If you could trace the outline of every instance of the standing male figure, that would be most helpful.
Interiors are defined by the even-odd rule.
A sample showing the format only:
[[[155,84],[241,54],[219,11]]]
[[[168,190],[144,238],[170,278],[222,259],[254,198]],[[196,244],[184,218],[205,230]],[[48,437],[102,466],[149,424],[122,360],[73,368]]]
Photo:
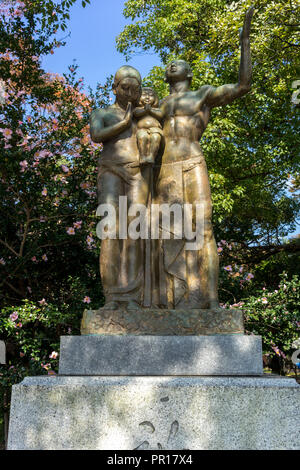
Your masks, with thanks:
[[[157,200],[159,204],[166,203],[193,204],[193,223],[195,227],[195,204],[202,206],[204,214],[204,238],[202,248],[196,251],[185,250],[186,240],[171,239],[162,241],[162,248],[160,256],[159,285],[160,305],[172,308],[207,308],[214,309],[219,307],[217,288],[219,271],[217,249],[213,233],[211,220],[212,212],[211,195],[206,164],[201,149],[199,141],[208,124],[212,107],[225,105],[242,96],[250,90],[252,73],[249,38],[253,7],[246,14],[241,35],[241,59],[238,83],[215,87],[206,85],[195,91],[189,91],[192,78],[192,73],[188,64],[182,60],[172,61],[166,68],[166,80],[170,86],[170,94],[162,103],[161,108],[165,118],[163,130],[165,141],[165,147],[158,179],[156,184]]]
[[[119,196],[127,196],[127,207],[134,203],[147,204],[148,194],[148,182],[141,173],[136,135],[136,122],[132,119],[133,109],[138,104],[141,94],[141,77],[138,71],[130,66],[122,66],[115,74],[113,89],[116,99],[114,104],[104,109],[99,108],[91,113],[90,126],[91,137],[94,142],[103,142],[103,149],[99,161],[98,184],[98,204],[110,204],[115,208],[117,223],[119,219]],[[126,302],[129,309],[138,309],[143,299],[144,267],[143,240],[123,239],[119,239],[117,224],[116,229],[117,239],[103,239],[101,243],[100,266],[101,278],[106,302],[104,308],[113,310],[118,309],[120,303]],[[127,217],[127,208],[124,208],[124,213],[120,217]],[[127,220],[127,225],[131,221]]]

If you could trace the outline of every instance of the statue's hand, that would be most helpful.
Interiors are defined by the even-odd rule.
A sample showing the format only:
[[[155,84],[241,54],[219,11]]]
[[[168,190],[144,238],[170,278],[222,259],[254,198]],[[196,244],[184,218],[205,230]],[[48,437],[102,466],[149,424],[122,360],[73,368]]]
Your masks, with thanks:
[[[149,103],[147,105],[146,103],[144,107],[145,111],[150,111],[151,110],[151,106]]]
[[[243,28],[240,33],[240,41],[242,41],[246,39],[249,39],[250,33],[251,22],[254,10],[254,7],[251,7],[246,13],[244,20],[244,23]]]
[[[129,125],[131,124],[133,115],[133,107],[131,102],[128,102],[127,108],[123,119],[126,124]]]

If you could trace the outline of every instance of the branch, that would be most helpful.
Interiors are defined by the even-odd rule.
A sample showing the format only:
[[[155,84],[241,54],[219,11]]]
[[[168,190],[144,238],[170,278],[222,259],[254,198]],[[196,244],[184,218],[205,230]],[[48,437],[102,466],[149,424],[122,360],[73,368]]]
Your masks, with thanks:
[[[276,245],[258,246],[250,247],[244,244],[245,252],[241,253],[241,257],[245,263],[252,263],[259,262],[263,260],[267,259],[275,254],[283,252],[292,253],[296,253],[300,252],[300,243],[293,243],[286,243],[288,244]],[[232,258],[235,258],[234,254],[231,254]]]
[[[21,258],[23,255],[24,245],[26,241],[26,238],[27,236],[30,223],[30,211],[26,206],[26,212],[27,220],[26,220],[24,232],[23,237],[20,248],[19,255]]]
[[[16,255],[15,256],[19,257],[19,255],[11,246],[7,244],[8,243],[0,239],[0,243],[1,243],[5,246],[12,252]]]

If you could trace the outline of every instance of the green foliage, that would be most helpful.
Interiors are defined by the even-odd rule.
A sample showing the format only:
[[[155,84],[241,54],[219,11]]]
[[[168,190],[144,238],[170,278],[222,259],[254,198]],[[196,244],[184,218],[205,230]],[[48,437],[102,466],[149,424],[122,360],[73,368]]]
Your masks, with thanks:
[[[21,306],[11,306],[2,309],[0,321],[0,336],[5,339],[7,354],[7,361],[9,368],[2,366],[2,374],[5,369],[8,373],[2,376],[2,381],[13,379],[18,369],[18,379],[21,372],[22,375],[40,374],[46,371],[57,371],[58,364],[59,338],[62,335],[79,333],[79,328],[80,316],[76,317],[67,304],[60,309],[57,306],[43,302],[36,304],[26,299]]]
[[[299,338],[300,326],[300,281],[299,276],[293,276],[291,280],[288,280],[287,275],[283,274],[277,289],[273,290],[265,288],[257,290],[255,294],[245,299],[242,305],[243,310],[245,313],[245,326],[247,331],[253,334],[262,336],[264,353],[270,356],[274,356],[281,357],[284,361],[291,356],[295,349],[292,345],[294,341]]]

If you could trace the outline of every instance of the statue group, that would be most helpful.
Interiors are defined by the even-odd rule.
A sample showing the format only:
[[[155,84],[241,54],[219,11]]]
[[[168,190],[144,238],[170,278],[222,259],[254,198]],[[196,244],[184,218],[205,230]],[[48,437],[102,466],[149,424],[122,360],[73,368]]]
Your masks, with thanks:
[[[228,104],[247,93],[251,86],[251,65],[249,35],[253,8],[246,13],[240,40],[241,56],[238,83],[214,87],[206,84],[196,91],[190,90],[193,73],[189,64],[182,60],[174,60],[166,67],[165,78],[170,87],[170,94],[160,102],[154,89],[143,88],[140,73],[132,66],[122,66],[115,74],[113,88],[115,103],[106,108],[93,111],[90,122],[91,137],[95,143],[103,142],[103,150],[99,159],[98,188],[99,204],[108,204],[114,207],[116,214],[120,217],[120,196],[126,196],[126,220],[129,225],[132,219],[129,208],[133,203],[151,207],[155,204],[183,205],[188,204],[192,207],[190,217],[194,228],[197,204],[201,206],[203,214],[202,243],[199,249],[188,250],[186,236],[176,237],[175,221],[171,224],[169,237],[138,239],[119,237],[101,239],[100,271],[105,298],[104,310],[140,310],[144,308],[189,310],[200,309],[218,310],[218,254],[212,226],[212,201],[206,163],[199,143],[209,121],[212,108]]]

